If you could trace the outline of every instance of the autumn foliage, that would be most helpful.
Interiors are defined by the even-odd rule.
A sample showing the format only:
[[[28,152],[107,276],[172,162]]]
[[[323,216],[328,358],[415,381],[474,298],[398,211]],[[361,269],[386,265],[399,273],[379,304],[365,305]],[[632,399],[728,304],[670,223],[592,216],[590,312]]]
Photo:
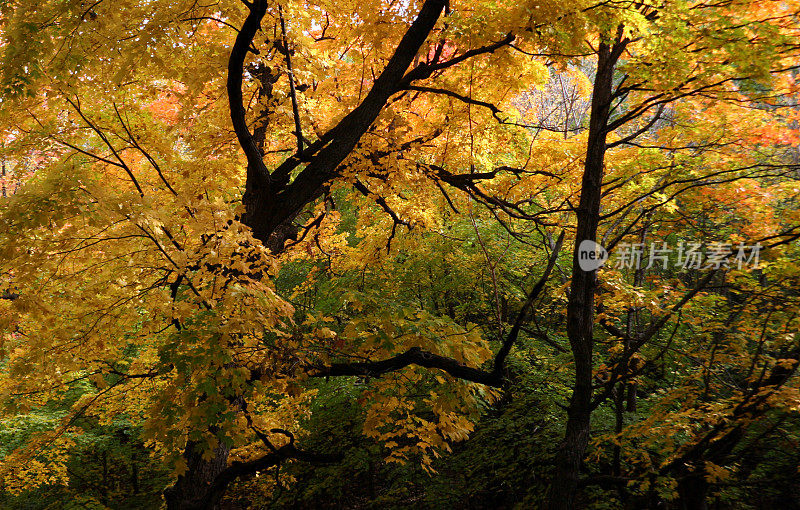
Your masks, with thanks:
[[[800,439],[800,243],[800,6],[794,1],[555,2],[355,1],[17,0],[0,5],[0,460],[0,507],[27,508],[394,508],[414,502],[421,508],[707,508],[800,508],[797,443]],[[586,241],[600,244],[611,256],[598,270],[579,267]]]

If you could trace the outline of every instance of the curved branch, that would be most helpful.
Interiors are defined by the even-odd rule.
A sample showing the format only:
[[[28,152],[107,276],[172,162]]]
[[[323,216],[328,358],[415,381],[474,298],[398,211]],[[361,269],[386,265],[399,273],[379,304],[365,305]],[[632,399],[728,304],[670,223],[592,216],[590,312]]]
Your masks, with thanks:
[[[267,5],[266,0],[255,0],[254,2],[246,4],[250,11],[235,40],[228,63],[228,71],[226,87],[228,95],[230,114],[234,130],[241,147],[247,158],[248,165],[263,181],[266,186],[271,182],[269,172],[264,164],[261,153],[253,136],[250,132],[246,120],[246,114],[242,92],[242,85],[245,59],[256,34],[260,28],[261,21],[266,13]]]
[[[454,359],[429,352],[417,347],[413,347],[402,353],[384,360],[349,363],[335,363],[325,367],[314,367],[315,372],[310,375],[316,377],[341,376],[370,376],[375,377],[402,369],[411,365],[417,365],[422,367],[440,369],[459,379],[500,388],[504,383],[504,367],[506,358],[517,339],[518,335],[535,300],[541,293],[554,267],[566,233],[562,231],[550,255],[545,271],[531,290],[510,331],[495,357],[492,370],[490,371],[466,366]]]
[[[499,388],[502,384],[502,377],[497,373],[466,366],[454,359],[432,353],[417,347],[413,347],[402,353],[386,360],[349,363],[335,363],[325,367],[319,367],[312,376],[317,377],[340,376],[366,376],[377,377],[384,374],[396,371],[411,365],[440,369],[457,378]]]
[[[502,119],[498,118],[501,111],[497,106],[491,103],[474,99],[471,97],[465,96],[450,90],[441,88],[413,85],[408,85],[404,88],[412,91],[433,93],[448,96],[465,103],[486,108],[490,110],[495,118],[502,122]]]

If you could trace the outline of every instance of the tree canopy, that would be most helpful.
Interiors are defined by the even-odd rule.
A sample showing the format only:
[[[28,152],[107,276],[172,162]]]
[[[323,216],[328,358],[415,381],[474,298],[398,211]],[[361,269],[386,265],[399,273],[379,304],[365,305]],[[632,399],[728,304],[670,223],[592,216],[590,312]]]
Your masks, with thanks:
[[[796,444],[800,439],[800,291],[800,108],[800,7],[797,2],[749,0],[450,2],[446,0],[363,2],[236,0],[13,0],[0,5],[0,180],[0,501],[4,507],[149,508],[395,508],[414,502],[429,508],[707,508],[799,508]]]

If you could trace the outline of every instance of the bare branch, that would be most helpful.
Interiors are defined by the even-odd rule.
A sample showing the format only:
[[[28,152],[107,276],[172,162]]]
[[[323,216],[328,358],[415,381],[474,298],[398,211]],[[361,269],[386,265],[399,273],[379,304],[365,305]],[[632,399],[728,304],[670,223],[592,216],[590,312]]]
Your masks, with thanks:
[[[289,49],[286,34],[286,25],[283,14],[282,8],[279,4],[278,9],[282,35],[283,46],[282,50],[285,56],[287,67],[287,71],[290,87],[290,91],[295,127],[295,132],[297,140],[298,155],[303,151],[303,137],[298,104],[290,50]]]

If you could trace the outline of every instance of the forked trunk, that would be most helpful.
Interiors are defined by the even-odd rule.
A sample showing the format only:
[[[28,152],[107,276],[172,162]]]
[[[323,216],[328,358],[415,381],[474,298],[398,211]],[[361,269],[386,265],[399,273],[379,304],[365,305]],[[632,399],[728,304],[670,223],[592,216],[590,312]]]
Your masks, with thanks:
[[[447,2],[443,0],[425,0],[415,20],[405,33],[383,71],[375,80],[371,89],[359,106],[350,111],[338,124],[300,154],[294,154],[270,173],[263,161],[264,123],[252,134],[247,121],[242,92],[242,85],[245,61],[268,8],[266,0],[246,1],[249,13],[237,35],[228,63],[227,87],[232,124],[238,140],[247,158],[247,177],[243,203],[246,211],[240,220],[253,231],[253,235],[274,252],[281,251],[286,240],[297,235],[292,222],[304,207],[321,196],[327,183],[337,175],[337,168],[352,152],[363,135],[376,119],[391,96],[402,89],[407,70],[435,25]],[[214,482],[227,466],[229,449],[221,446],[216,449],[214,459],[205,461],[190,443],[184,455],[188,469],[165,494],[169,510],[214,509],[223,493],[212,489]],[[275,76],[268,70],[261,68],[262,86],[274,82]],[[303,147],[299,119],[295,119],[299,147]],[[307,166],[290,180],[291,175],[302,161]]]

